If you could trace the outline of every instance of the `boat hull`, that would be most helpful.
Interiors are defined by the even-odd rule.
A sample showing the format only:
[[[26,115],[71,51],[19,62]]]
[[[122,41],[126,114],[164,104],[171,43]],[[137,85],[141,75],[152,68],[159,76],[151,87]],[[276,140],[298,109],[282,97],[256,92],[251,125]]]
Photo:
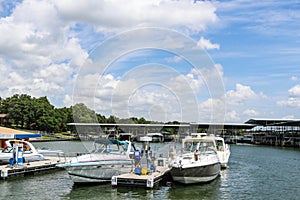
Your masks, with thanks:
[[[212,164],[201,166],[185,168],[179,167],[173,167],[171,171],[171,174],[174,181],[186,184],[203,183],[208,182],[213,180],[219,175],[221,166],[220,163],[216,163]]]
[[[81,166],[80,165],[74,166],[70,165],[72,166],[65,167],[67,170],[70,177],[74,183],[97,183],[110,182],[113,175],[114,176],[115,176],[126,173],[129,173],[133,171],[133,167],[132,162],[123,162],[125,163],[120,162],[119,164],[97,164],[97,163],[89,165]]]

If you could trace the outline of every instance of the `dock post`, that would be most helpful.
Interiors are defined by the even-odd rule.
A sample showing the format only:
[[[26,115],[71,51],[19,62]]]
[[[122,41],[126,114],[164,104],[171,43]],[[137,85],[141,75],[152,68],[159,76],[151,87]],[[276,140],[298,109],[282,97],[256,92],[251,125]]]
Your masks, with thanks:
[[[117,176],[113,176],[111,180],[111,185],[113,186],[117,186]]]
[[[7,169],[3,169],[2,171],[1,169],[1,176],[4,180],[8,175],[8,170]]]
[[[154,184],[154,180],[151,178],[149,179],[147,179],[146,187],[147,186],[149,188],[153,188]]]

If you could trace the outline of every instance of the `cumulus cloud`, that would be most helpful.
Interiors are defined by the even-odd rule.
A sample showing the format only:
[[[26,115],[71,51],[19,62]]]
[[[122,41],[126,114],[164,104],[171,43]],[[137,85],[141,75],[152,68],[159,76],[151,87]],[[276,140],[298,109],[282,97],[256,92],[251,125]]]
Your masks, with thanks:
[[[169,57],[165,58],[166,62],[171,63],[177,63],[183,60],[182,59],[180,56],[172,56],[174,57]]]
[[[234,90],[230,90],[226,92],[226,103],[229,105],[243,105],[247,100],[260,99],[267,97],[262,93],[258,93],[258,94],[253,91],[250,86],[246,86],[241,84],[236,84],[236,89]]]
[[[159,27],[178,28],[180,27],[189,32],[197,32],[205,30],[210,24],[215,23],[218,19],[215,13],[215,5],[208,1],[202,1],[182,0],[178,1],[166,0],[150,0],[146,1],[134,0],[130,0],[126,1],[126,4],[121,3],[117,0],[105,1],[90,0],[76,0],[78,1],[66,0],[62,1],[58,0],[54,0],[55,4],[64,20],[93,24],[99,32],[114,32],[130,28],[143,27]]]
[[[250,117],[258,116],[259,114],[260,113],[253,109],[247,109],[243,111],[243,114]]]
[[[117,1],[80,0],[76,1],[68,0],[61,1],[57,0],[44,1],[34,0],[26,0],[13,5],[14,8],[7,12],[7,16],[0,18],[0,77],[2,81],[0,85],[0,95],[6,97],[16,93],[27,93],[31,95],[40,95],[61,100],[55,104],[60,106],[69,105],[71,101],[72,89],[79,68],[88,56],[88,51],[95,46],[94,41],[99,42],[99,37],[115,34],[121,31],[143,27],[153,27],[170,28],[186,34],[192,34],[201,32],[211,25],[217,22],[218,18],[215,12],[215,5],[208,1],[202,1],[182,0],[178,1],[168,0],[151,0],[147,1],[133,0],[126,1],[126,5]],[[161,43],[162,46],[172,44],[176,49],[185,45],[178,42],[174,42],[173,38],[166,37]],[[102,90],[95,93],[96,97],[109,95],[109,91],[116,85],[106,85]],[[169,58],[169,62],[180,62],[180,56]],[[109,84],[118,84],[116,77],[110,80],[106,77]],[[99,74],[95,76],[84,77],[94,80]],[[90,81],[83,83],[82,87],[86,86]]]
[[[300,108],[300,85],[295,85],[295,86],[291,88],[288,90],[289,98],[286,100],[277,101],[277,104],[281,106],[288,106],[293,107]]]
[[[71,24],[66,23],[61,19],[52,1],[39,1],[33,0],[31,1],[23,1],[17,4],[10,15],[4,18],[0,18],[0,57],[3,74],[2,80],[5,80],[5,85],[1,84],[0,87],[1,90],[0,95],[6,97],[18,93],[25,93],[35,96],[48,96],[49,98],[62,99],[65,94],[69,92],[72,87],[74,75],[87,56],[87,52],[82,49],[78,39],[68,36],[69,29]],[[62,102],[60,102],[58,106],[62,106]]]
[[[197,47],[199,48],[208,49],[206,50],[216,49],[220,49],[220,45],[219,44],[215,44],[211,43],[211,41],[202,37],[201,37],[199,41],[197,43]]]
[[[235,111],[234,110],[226,112],[226,121],[229,122],[240,122],[241,118],[240,120],[239,114]]]
[[[300,85],[297,85],[288,90],[289,95],[292,97],[300,97]]]

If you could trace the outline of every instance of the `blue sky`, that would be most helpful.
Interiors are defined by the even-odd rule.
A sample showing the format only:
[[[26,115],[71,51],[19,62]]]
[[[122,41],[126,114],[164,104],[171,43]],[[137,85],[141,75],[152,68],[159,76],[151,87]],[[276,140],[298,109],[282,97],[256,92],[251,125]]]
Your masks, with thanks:
[[[47,1],[29,0],[20,1],[0,0],[0,79],[0,96],[5,98],[17,93],[26,93],[36,97],[47,96],[56,107],[70,106],[78,102],[84,102],[99,113],[108,116],[112,114],[122,117],[135,116],[160,121],[169,121],[173,120],[195,122],[223,121],[228,122],[243,122],[251,118],[300,118],[300,22],[300,2],[272,0],[258,2],[247,0],[226,1],[152,0],[146,1],[130,0],[123,4],[116,0],[107,1],[87,0],[51,0]],[[139,31],[154,26],[158,31]],[[196,57],[198,66],[190,63]]]

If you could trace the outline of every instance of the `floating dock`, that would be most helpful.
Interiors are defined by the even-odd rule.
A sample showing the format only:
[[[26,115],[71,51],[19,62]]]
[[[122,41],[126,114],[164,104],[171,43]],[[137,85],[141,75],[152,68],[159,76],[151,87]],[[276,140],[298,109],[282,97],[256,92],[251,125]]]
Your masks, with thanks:
[[[23,163],[22,165],[16,165],[12,166],[8,164],[4,165],[0,165],[1,176],[0,179],[5,180],[13,177],[20,176],[33,175],[37,173],[58,169],[56,166],[56,164],[61,162],[65,162],[66,161],[61,159],[63,158],[55,157],[46,157],[46,160],[27,163]]]
[[[156,171],[148,174],[146,175],[139,175],[132,173],[124,174],[116,176],[113,176],[111,182],[112,186],[116,187],[119,186],[128,186],[141,187],[152,188],[156,185],[169,178],[169,173],[171,169],[167,166],[157,166]]]

